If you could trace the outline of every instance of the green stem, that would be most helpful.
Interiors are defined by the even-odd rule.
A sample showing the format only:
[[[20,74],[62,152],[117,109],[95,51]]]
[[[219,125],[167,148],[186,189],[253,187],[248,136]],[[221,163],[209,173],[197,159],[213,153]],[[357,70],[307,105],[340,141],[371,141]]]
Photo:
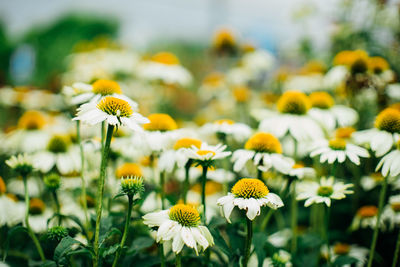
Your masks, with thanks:
[[[181,253],[179,253],[175,255],[175,265],[176,267],[180,267],[182,266],[181,257]]]
[[[268,213],[266,215],[262,221],[261,226],[261,230],[264,231],[266,230],[268,223],[273,214],[275,210],[273,209],[269,209]]]
[[[243,267],[247,267],[248,266],[248,262],[250,257],[250,253],[252,240],[253,231],[252,226],[252,221],[246,217],[247,227],[247,233],[245,247],[244,255],[243,260]]]
[[[397,265],[398,258],[400,253],[400,229],[398,235],[397,239],[396,246],[394,254],[393,262],[392,263],[392,267],[396,267]]]
[[[103,200],[104,190],[104,186],[106,174],[106,170],[108,159],[111,141],[114,129],[114,125],[108,125],[107,134],[105,143],[104,148],[102,152],[102,157],[100,171],[100,175],[98,183],[96,210],[96,226],[95,230],[94,249],[95,254],[93,262],[93,266],[96,267],[98,266],[99,258],[99,244],[100,224],[102,213]]]
[[[165,208],[165,180],[166,172],[164,171],[163,170],[160,174],[160,187],[161,203],[161,207],[163,211]]]
[[[124,231],[119,248],[114,259],[114,261],[112,267],[116,267],[120,256],[121,256],[121,253],[125,244],[125,243],[128,233],[130,221],[132,211],[133,203],[133,197],[132,195],[128,195],[128,211],[125,223]]]
[[[188,193],[190,183],[189,182],[190,168],[192,163],[192,159],[189,159],[187,163],[185,165],[185,177],[183,195],[183,200],[186,205],[187,202],[187,191]]]
[[[23,177],[24,188],[25,196],[25,222],[27,230],[29,235],[33,241],[35,245],[42,262],[43,260],[43,263],[46,259],[43,252],[42,248],[37,238],[31,228],[29,222],[29,212],[30,202],[27,184],[27,177]]]
[[[257,167],[257,178],[261,180],[262,180],[262,174],[263,172],[259,169]]]
[[[80,150],[81,170],[81,196],[83,208],[84,209],[85,221],[86,227],[90,226],[89,225],[88,213],[87,206],[86,186],[86,183],[84,177],[84,151],[81,139],[80,130],[80,122],[81,121],[77,120],[77,141],[79,145]]]
[[[328,249],[327,250],[327,258],[328,266],[331,266],[330,258],[329,241],[329,230],[330,212],[330,207],[326,206],[325,223],[324,221],[325,229],[325,234],[324,234],[326,245]]]
[[[203,215],[202,219],[203,225],[206,225],[206,194],[206,190],[207,172],[208,168],[207,166],[203,166],[202,173],[202,199],[203,211]]]
[[[297,227],[298,207],[296,197],[296,183],[294,180],[292,183],[292,187],[291,206],[291,226],[292,232],[291,251],[291,252],[293,256],[297,248]]]
[[[387,177],[384,177],[383,183],[382,186],[380,193],[378,208],[377,220],[374,231],[369,256],[368,265],[366,266],[370,267],[372,266],[377,240],[379,231],[380,221],[381,216],[385,198],[387,189]]]
[[[56,211],[58,219],[58,226],[62,225],[61,224],[61,218],[60,209],[60,205],[57,194],[56,190],[52,190],[52,193],[54,200],[56,208]]]
[[[161,265],[159,266],[164,267],[166,266],[164,251],[164,246],[161,242],[159,245],[159,250],[161,262]]]

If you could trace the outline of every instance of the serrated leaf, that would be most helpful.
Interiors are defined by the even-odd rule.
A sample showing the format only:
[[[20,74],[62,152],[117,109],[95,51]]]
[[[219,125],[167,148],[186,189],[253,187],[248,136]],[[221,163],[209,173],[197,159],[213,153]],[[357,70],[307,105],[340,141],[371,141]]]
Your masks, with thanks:
[[[54,258],[53,256],[54,261],[58,263],[60,266],[60,264],[63,259],[63,257],[67,256],[67,255],[72,249],[72,245],[81,243],[71,237],[67,236],[62,239],[56,248],[54,252]]]
[[[112,255],[119,249],[119,245],[121,244],[116,243],[118,244],[115,244],[109,247],[103,251],[102,256],[104,258],[110,255]]]

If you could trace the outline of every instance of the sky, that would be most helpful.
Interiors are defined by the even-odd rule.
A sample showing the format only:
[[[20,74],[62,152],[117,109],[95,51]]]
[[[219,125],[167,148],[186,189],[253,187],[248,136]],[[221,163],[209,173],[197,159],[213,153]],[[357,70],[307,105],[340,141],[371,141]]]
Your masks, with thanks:
[[[71,11],[78,11],[116,17],[121,23],[120,38],[123,43],[137,47],[144,47],[151,41],[164,39],[171,40],[209,41],[216,29],[223,27],[230,27],[242,38],[250,41],[259,46],[273,49],[279,46],[290,46],[295,45],[299,38],[305,34],[311,37],[318,47],[322,48],[327,45],[335,8],[340,0],[207,0],[77,0],[2,0],[0,4],[0,16],[7,25],[9,34],[16,37],[28,30],[33,25],[40,25],[48,23]],[[306,20],[293,20],[293,13],[298,9],[305,10],[313,10],[313,18]],[[309,9],[301,8],[305,6]]]

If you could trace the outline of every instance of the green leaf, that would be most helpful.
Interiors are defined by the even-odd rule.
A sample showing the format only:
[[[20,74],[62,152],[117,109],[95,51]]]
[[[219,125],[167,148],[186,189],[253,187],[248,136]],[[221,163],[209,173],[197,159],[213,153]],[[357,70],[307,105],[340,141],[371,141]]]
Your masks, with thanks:
[[[50,260],[46,260],[43,264],[39,265],[42,267],[57,267],[57,266],[56,262]]]
[[[221,235],[218,229],[214,228],[215,229],[210,229],[210,231],[214,239],[215,245],[226,255],[230,258],[232,256],[232,252],[230,248],[224,239]]]
[[[100,236],[100,237],[99,247],[102,247],[104,243],[107,239],[108,238],[112,236],[113,235],[119,235],[121,236],[122,234],[120,230],[116,228],[112,228],[104,234]]]
[[[115,244],[109,247],[103,251],[102,256],[104,258],[110,255],[112,255],[117,252],[118,249],[120,244],[116,243],[118,244]]]
[[[127,254],[132,254],[134,255],[141,251],[141,250],[152,246],[154,243],[155,242],[153,238],[147,237],[139,237],[133,241],[131,246],[129,250],[128,249]]]
[[[357,259],[349,256],[340,256],[338,257],[337,257],[333,264],[333,266],[340,266],[349,265],[355,263],[359,262],[358,261]]]
[[[5,244],[3,259],[3,261],[5,261],[7,256],[8,251],[10,242],[12,237],[13,236],[18,233],[23,232],[29,233],[27,228],[22,226],[16,226],[12,228],[8,231],[8,233],[7,238]]]
[[[66,264],[67,260],[65,258],[68,254],[70,252],[73,250],[72,245],[76,244],[80,244],[80,242],[76,240],[71,237],[67,236],[62,239],[56,248],[54,252],[54,256],[53,258],[55,262],[57,262],[58,265],[62,265]]]
[[[265,246],[268,237],[266,233],[260,232],[258,232],[253,235],[253,242],[258,261],[258,266],[261,267],[266,256]]]

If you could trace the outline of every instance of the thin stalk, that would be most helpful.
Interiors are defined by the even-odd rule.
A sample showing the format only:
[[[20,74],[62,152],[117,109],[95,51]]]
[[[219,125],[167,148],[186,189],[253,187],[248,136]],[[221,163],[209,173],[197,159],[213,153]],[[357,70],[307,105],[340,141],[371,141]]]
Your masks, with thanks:
[[[107,134],[103,151],[102,152],[102,157],[100,171],[100,175],[98,183],[96,210],[96,226],[95,230],[94,249],[95,254],[93,262],[93,266],[96,267],[98,266],[99,258],[99,243],[100,223],[102,214],[103,200],[104,190],[104,186],[106,174],[106,170],[108,159],[111,141],[114,129],[114,125],[108,125]]]
[[[243,267],[247,267],[250,256],[250,252],[251,248],[253,231],[252,226],[252,221],[246,217],[247,227],[247,233],[245,247],[244,255],[243,260]]]
[[[207,172],[208,168],[207,166],[203,166],[202,173],[202,199],[203,211],[203,215],[202,219],[203,225],[206,225],[206,190]]]
[[[33,241],[35,245],[42,262],[43,260],[43,263],[46,259],[43,252],[42,248],[37,238],[31,228],[29,222],[29,212],[30,202],[27,184],[27,177],[23,177],[24,188],[25,196],[25,222],[27,230],[29,235]]]
[[[160,187],[161,203],[161,207],[163,211],[165,208],[165,180],[166,172],[164,171],[163,170],[160,174]]]
[[[179,253],[175,255],[175,265],[176,267],[180,267],[182,266],[181,257],[181,253]]]
[[[396,267],[400,252],[400,229],[398,235],[397,239],[395,251],[392,264],[392,267]]]
[[[60,209],[60,205],[57,194],[56,190],[52,190],[52,196],[53,196],[56,208],[56,211],[58,219],[58,226],[62,225],[61,224],[61,218]]]
[[[370,250],[368,264],[367,266],[370,267],[372,266],[377,240],[379,231],[380,221],[381,216],[385,198],[387,189],[387,177],[384,177],[383,183],[382,186],[380,193],[378,208],[377,220],[373,235],[373,237]]]
[[[161,267],[165,267],[166,265],[164,251],[164,247],[163,243],[160,243],[159,246],[159,250],[161,262]]]
[[[128,210],[126,219],[125,224],[124,231],[120,244],[119,248],[114,259],[112,267],[116,267],[125,243],[128,233],[130,221],[132,211],[133,203],[133,197],[132,195],[128,195]]]
[[[183,200],[186,205],[187,202],[187,191],[188,193],[190,183],[189,182],[190,168],[192,163],[192,159],[189,159],[187,163],[185,165],[185,178],[183,192]]]
[[[293,256],[297,248],[297,233],[298,207],[296,197],[296,183],[294,180],[292,183],[292,187],[291,206],[291,225],[292,233],[291,248],[291,252]]]
[[[86,185],[86,183],[84,177],[84,166],[85,168],[84,161],[85,163],[84,156],[84,151],[81,139],[80,130],[80,122],[81,121],[77,120],[77,141],[79,145],[80,150],[81,170],[81,196],[84,213],[85,217],[85,223],[87,228],[89,225],[88,213],[87,206]]]
[[[266,215],[262,221],[261,224],[261,230],[264,231],[266,230],[268,223],[273,214],[275,210],[273,209],[269,209],[268,213]]]
[[[329,230],[330,212],[330,207],[326,206],[325,220],[324,224],[325,228],[325,234],[324,234],[326,245],[328,249],[327,250],[327,258],[328,266],[331,266],[329,244]]]

